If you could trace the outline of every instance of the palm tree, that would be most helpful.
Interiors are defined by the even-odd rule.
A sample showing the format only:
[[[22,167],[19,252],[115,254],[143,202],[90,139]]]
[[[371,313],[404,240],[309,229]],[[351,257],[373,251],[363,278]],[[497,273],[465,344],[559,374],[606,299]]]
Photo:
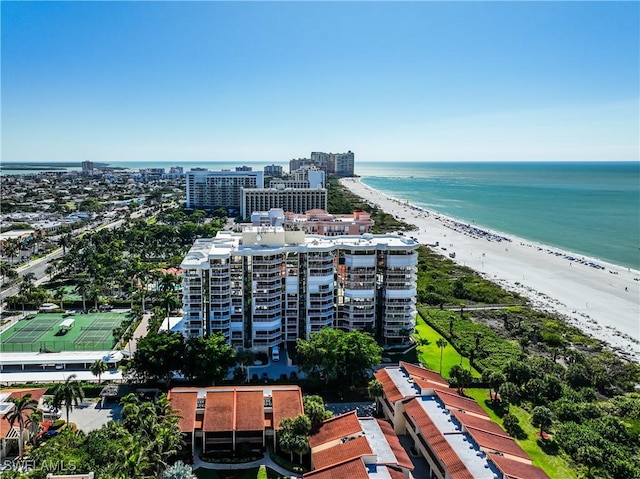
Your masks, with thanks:
[[[368,393],[369,397],[373,398],[376,404],[376,415],[380,414],[379,410],[380,404],[379,398],[383,396],[384,392],[382,384],[379,380],[373,378],[368,384]]]
[[[436,342],[436,346],[441,349],[440,350],[440,367],[439,371],[440,375],[442,375],[442,371],[443,353],[444,350],[448,344],[448,343],[445,339],[441,337]]]
[[[62,383],[58,384],[52,388],[53,396],[54,396],[53,403],[54,407],[59,408],[63,405],[65,406],[67,422],[69,424],[69,415],[70,411],[73,407],[77,407],[84,398],[84,392],[79,382],[75,381],[77,374],[72,374]]]
[[[18,398],[11,398],[10,400],[13,404],[13,408],[3,417],[8,420],[12,428],[17,423],[19,427],[19,436],[18,440],[19,450],[19,456],[22,458],[24,446],[24,429],[28,419],[28,416],[36,410],[38,406],[38,402],[32,398],[31,393],[28,393],[23,396]]]
[[[34,437],[38,434],[43,417],[43,410],[38,409],[33,412],[27,417],[27,425],[29,429],[29,439],[33,444]]]
[[[506,381],[499,388],[498,393],[500,397],[500,401],[506,404],[507,408],[507,412],[509,412],[510,405],[518,400],[519,394],[519,388],[514,383]]]
[[[65,294],[66,292],[64,287],[59,287],[54,293],[54,298],[60,301],[60,309],[62,310],[64,309],[63,305]]]
[[[194,475],[192,471],[192,467],[185,464],[181,461],[178,461],[170,467],[164,470],[160,476],[160,479],[197,479],[197,476]]]
[[[177,308],[179,304],[175,296],[174,292],[167,292],[162,295],[161,299],[162,303],[166,310],[167,329],[169,325],[168,323],[168,319],[170,316],[170,310]]]
[[[86,304],[86,299],[91,287],[88,278],[85,276],[77,276],[76,281],[75,292],[81,295],[83,304],[83,311],[87,311]]]
[[[98,359],[92,363],[90,367],[90,371],[93,375],[98,377],[99,384],[101,381],[101,375],[109,370],[108,366],[102,359]]]

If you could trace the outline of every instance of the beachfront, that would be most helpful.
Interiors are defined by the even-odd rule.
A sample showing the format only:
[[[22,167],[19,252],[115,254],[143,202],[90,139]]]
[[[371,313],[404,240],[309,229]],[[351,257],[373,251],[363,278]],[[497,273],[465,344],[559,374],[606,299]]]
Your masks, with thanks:
[[[623,357],[640,361],[640,272],[519,238],[464,223],[443,215],[428,211],[387,196],[363,184],[356,178],[341,179],[341,184],[370,203],[406,222],[416,225],[419,230],[409,233],[423,244],[440,245],[434,249],[445,255],[455,254],[454,261],[474,269],[506,289],[515,291],[529,298],[535,308],[560,313],[566,317],[568,323],[607,343]]]

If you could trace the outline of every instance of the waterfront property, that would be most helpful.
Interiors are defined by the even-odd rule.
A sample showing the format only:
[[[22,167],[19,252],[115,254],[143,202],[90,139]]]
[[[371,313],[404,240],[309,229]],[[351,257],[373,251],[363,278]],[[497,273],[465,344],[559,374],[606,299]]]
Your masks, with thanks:
[[[457,394],[439,374],[415,365],[401,362],[399,366],[388,366],[376,372],[375,376],[383,385],[383,396],[376,400],[381,404],[385,417],[390,420],[396,434],[407,434],[412,440],[414,449],[428,462],[430,478],[441,479],[455,478],[464,479],[493,479],[500,477],[511,479],[550,479],[542,470],[532,465],[532,460],[502,428],[491,420],[475,400]]]
[[[319,209],[326,210],[328,194],[327,189],[319,187],[313,188],[287,188],[281,184],[273,188],[242,188],[241,193],[241,197],[240,216],[247,219],[251,217],[251,213],[255,211],[267,211],[273,208],[278,208],[300,214],[312,209]]]
[[[252,226],[282,226],[286,229],[295,230],[302,230],[309,234],[315,234],[326,236],[359,235],[371,233],[374,223],[369,212],[357,210],[351,214],[339,215],[330,214],[326,210],[318,209],[309,210],[302,214],[298,214],[291,212],[285,212],[281,209],[270,209],[272,210],[252,212],[251,220]]]
[[[180,418],[179,427],[187,446],[194,453],[199,442],[203,453],[210,451],[235,451],[240,444],[245,444],[252,448],[260,449],[266,447],[269,440],[276,448],[276,435],[283,418],[293,418],[304,412],[301,389],[297,386],[285,385],[270,385],[268,386],[230,386],[197,388],[191,387],[173,387],[167,395]]]
[[[197,240],[181,264],[183,271],[183,331],[189,336],[220,332],[235,346],[265,351],[284,342],[304,338],[326,327],[374,332],[385,343],[398,343],[406,341],[414,331],[415,321],[416,273],[418,243],[411,239],[393,235],[340,236],[334,237],[307,235],[302,231],[288,231],[280,227],[249,227],[241,233],[221,231],[215,238]]]

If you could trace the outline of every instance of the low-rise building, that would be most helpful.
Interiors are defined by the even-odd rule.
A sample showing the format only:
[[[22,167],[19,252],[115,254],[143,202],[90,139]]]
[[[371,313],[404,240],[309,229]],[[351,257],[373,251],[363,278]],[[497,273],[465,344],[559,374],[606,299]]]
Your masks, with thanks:
[[[352,411],[323,421],[315,434],[310,437],[311,463],[313,471],[304,475],[304,479],[345,478],[403,478],[410,478],[413,465],[389,422],[371,417],[358,417],[356,411]]]
[[[203,453],[216,450],[233,451],[242,443],[254,448],[265,448],[269,441],[275,449],[280,422],[286,418],[292,418],[304,413],[301,390],[298,386],[284,385],[270,385],[268,386],[240,386],[196,388],[188,387],[173,387],[168,394],[168,398],[180,417],[179,427],[185,441],[194,454],[198,443]]]
[[[533,465],[531,459],[514,440],[497,424],[493,422],[475,400],[457,394],[438,373],[402,361],[398,367],[388,366],[376,372],[375,376],[383,386],[383,397],[376,399],[381,403],[384,414],[390,421],[396,434],[407,434],[412,439],[414,448],[428,463],[430,477],[436,479],[549,479],[545,472]]]

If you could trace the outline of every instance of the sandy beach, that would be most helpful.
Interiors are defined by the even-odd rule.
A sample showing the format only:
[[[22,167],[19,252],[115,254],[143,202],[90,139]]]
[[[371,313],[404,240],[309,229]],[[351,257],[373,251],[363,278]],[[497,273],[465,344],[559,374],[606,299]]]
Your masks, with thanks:
[[[515,291],[529,298],[536,309],[556,312],[564,316],[567,322],[594,337],[604,341],[621,356],[640,363],[640,271],[630,269],[498,232],[417,207],[387,196],[365,185],[357,178],[341,179],[341,184],[357,195],[399,219],[417,226],[418,230],[407,233],[423,244],[440,245],[434,249],[445,255],[455,253],[454,262],[470,267],[508,290]]]

